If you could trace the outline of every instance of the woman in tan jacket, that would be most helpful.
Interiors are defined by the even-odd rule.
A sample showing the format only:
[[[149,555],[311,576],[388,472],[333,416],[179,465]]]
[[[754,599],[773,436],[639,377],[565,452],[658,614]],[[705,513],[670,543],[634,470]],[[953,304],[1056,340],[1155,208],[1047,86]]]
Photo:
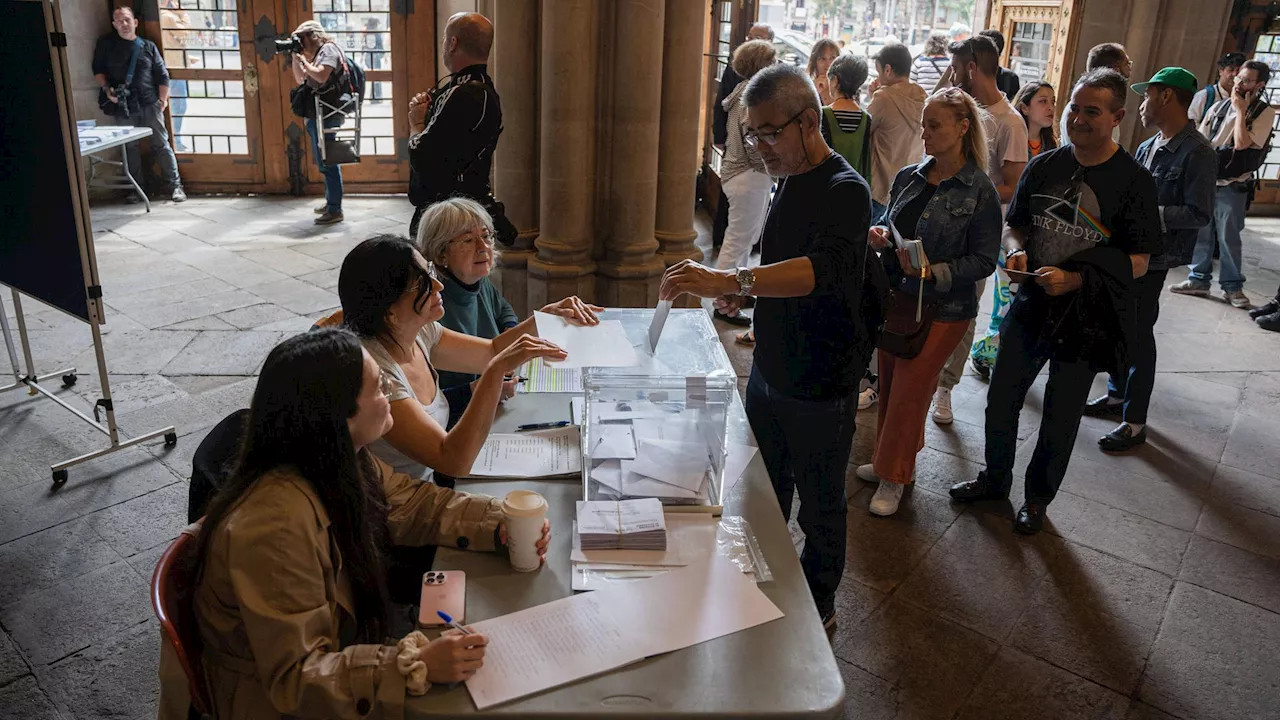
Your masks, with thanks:
[[[201,639],[204,674],[218,720],[301,718],[401,718],[406,694],[423,694],[431,682],[460,682],[483,665],[485,636],[449,634],[429,643],[417,632],[399,641],[387,639],[388,605],[382,555],[387,543],[412,546],[441,545],[490,552],[503,542],[500,502],[493,498],[456,492],[394,472],[364,449],[392,426],[384,375],[353,334],[327,328],[290,338],[272,350],[265,363],[253,397],[244,443],[235,473],[213,499],[202,523],[191,527],[197,534],[194,608]],[[164,643],[160,718],[186,718],[187,688]],[[550,526],[545,526],[539,552],[545,553]]]

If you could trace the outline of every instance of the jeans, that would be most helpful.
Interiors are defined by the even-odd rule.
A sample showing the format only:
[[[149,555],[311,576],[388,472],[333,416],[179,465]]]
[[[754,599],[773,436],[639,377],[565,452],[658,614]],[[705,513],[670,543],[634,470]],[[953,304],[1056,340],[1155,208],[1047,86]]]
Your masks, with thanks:
[[[1000,335],[1000,346],[989,385],[985,424],[987,476],[991,484],[1007,488],[1012,485],[1012,474],[1018,442],[1019,417],[1028,391],[1046,362],[1051,363],[1044,396],[1042,421],[1035,450],[1026,471],[1025,498],[1028,503],[1048,504],[1055,496],[1067,469],[1095,373],[1087,361],[1065,362],[1051,359],[1052,344],[1047,341],[1028,341],[1029,332],[1014,318],[1007,317]]]
[[[138,110],[136,114],[118,120],[118,124],[150,128],[152,133],[148,140],[153,158],[158,162],[165,183],[172,189],[182,187],[175,155],[169,141],[169,137],[164,118],[164,114],[159,108],[159,104],[151,104]],[[130,142],[126,146],[130,175],[143,187],[143,167],[140,159],[139,142]]]
[[[307,131],[312,141],[314,161],[324,178],[325,196],[328,214],[342,214],[343,183],[340,166],[336,165],[326,165],[321,159],[317,127],[315,119],[306,119],[306,126]],[[336,116],[325,121],[326,130],[341,125],[342,117]],[[328,132],[325,137],[331,140],[336,136]]]
[[[807,401],[783,395],[770,387],[757,370],[753,369],[747,386],[745,408],[784,517],[790,518],[793,492],[798,489],[800,500],[798,522],[806,537],[801,564],[820,616],[834,608],[834,597],[844,570],[847,526],[844,483],[854,435],[857,409],[857,393],[827,401]]]
[[[169,109],[172,123],[174,138],[174,144],[178,152],[184,152],[188,150],[186,143],[181,138],[181,130],[187,107],[188,93],[186,80],[175,80],[171,79],[169,85],[171,95]]]
[[[871,216],[870,221],[872,225],[880,224],[888,207],[873,200],[871,201]]]
[[[1123,420],[1130,423],[1145,424],[1155,379],[1157,351],[1154,329],[1159,313],[1159,300],[1167,275],[1167,270],[1154,270],[1135,280],[1137,311],[1137,326],[1133,336],[1133,343],[1128,350],[1128,367],[1111,371],[1108,383],[1108,394],[1113,397],[1124,399]]]
[[[966,330],[950,353],[940,372],[938,385],[944,389],[951,390],[958,385],[963,375],[965,364],[969,358],[977,327],[977,317],[968,320]],[[980,299],[985,290],[986,282],[985,278],[975,285],[975,296]]]
[[[1239,190],[1232,186],[1220,186],[1216,188],[1213,215],[1210,223],[1200,229],[1190,269],[1189,279],[1205,285],[1211,284],[1213,276],[1213,251],[1215,241],[1220,249],[1220,286],[1226,292],[1242,290],[1245,280],[1242,271],[1242,243],[1241,234],[1245,221],[1245,209],[1248,193]]]

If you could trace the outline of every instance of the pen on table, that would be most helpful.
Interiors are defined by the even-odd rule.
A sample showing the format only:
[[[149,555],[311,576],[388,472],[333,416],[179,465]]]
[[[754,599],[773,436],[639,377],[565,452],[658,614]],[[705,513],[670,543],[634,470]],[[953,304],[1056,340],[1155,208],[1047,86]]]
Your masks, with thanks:
[[[443,611],[437,611],[437,615],[448,625],[454,629],[465,635],[471,635],[473,633],[453,619],[450,615]]]
[[[516,428],[518,432],[552,429],[565,427],[571,425],[571,421],[562,421],[531,424],[521,425]]]
[[[504,380],[509,381],[514,380],[519,383],[523,383],[528,382],[529,378],[525,377],[513,376],[509,375],[504,377]]]

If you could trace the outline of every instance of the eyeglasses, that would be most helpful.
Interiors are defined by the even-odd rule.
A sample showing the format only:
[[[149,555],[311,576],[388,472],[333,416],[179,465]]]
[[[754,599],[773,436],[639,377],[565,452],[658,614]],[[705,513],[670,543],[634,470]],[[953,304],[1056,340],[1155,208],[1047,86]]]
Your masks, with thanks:
[[[479,233],[475,233],[469,232],[458,236],[450,241],[460,244],[464,244],[474,246],[480,241],[485,247],[492,247],[495,245],[496,235],[493,231],[486,228]]]
[[[390,375],[384,370],[380,370],[379,384],[381,392],[389,401],[394,391],[394,383]]]
[[[756,131],[749,131],[744,134],[743,141],[746,146],[751,149],[756,149],[761,141],[770,146],[776,145],[780,135],[788,126],[796,121],[805,111],[801,110],[776,129],[770,132],[761,133]]]
[[[415,312],[421,312],[439,280],[435,267],[433,262],[428,262],[425,270],[419,268],[420,274],[418,280],[418,285],[415,298],[413,305]]]

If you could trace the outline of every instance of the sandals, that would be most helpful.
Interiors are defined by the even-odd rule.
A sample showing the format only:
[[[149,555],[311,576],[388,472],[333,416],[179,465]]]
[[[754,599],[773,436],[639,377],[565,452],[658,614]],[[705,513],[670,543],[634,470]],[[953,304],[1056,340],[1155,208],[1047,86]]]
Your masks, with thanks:
[[[751,327],[751,318],[744,314],[740,313],[733,315],[724,314],[718,310],[714,310],[714,318],[734,326],[743,327]]]
[[[753,346],[755,343],[754,331],[751,330],[735,335],[735,342],[742,345],[749,346]]]

